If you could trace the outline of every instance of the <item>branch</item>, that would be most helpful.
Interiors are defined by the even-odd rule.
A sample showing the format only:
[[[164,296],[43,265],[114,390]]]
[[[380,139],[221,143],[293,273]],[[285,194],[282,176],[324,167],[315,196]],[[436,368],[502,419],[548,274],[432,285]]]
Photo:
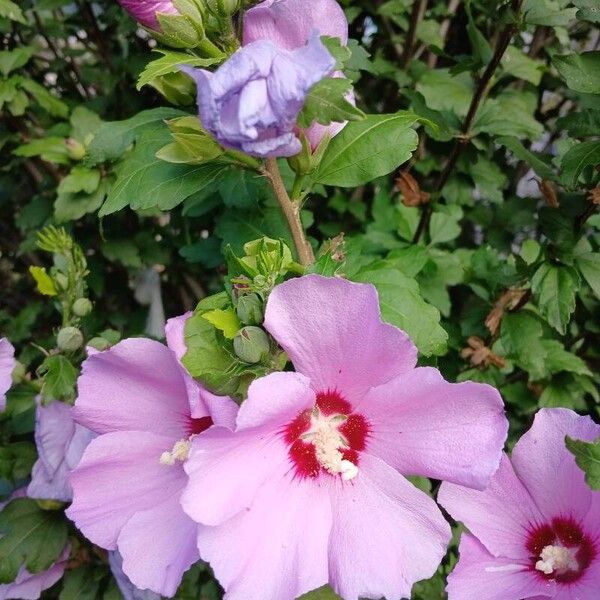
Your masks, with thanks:
[[[419,22],[421,21],[427,7],[427,0],[417,0],[413,5],[411,15],[409,28],[408,30],[403,52],[401,59],[401,65],[405,70],[410,62],[413,55],[416,38],[416,33]]]
[[[300,207],[299,203],[291,200],[284,184],[275,158],[268,158],[265,162],[265,168],[264,173],[269,180],[282,211],[287,221],[297,253],[299,261],[302,265],[307,266],[311,265],[315,259],[314,254],[310,245],[306,238],[305,233],[300,218]]]
[[[456,138],[449,157],[434,186],[435,192],[441,192],[448,180],[464,147],[468,144],[472,134],[471,129],[480,105],[488,91],[490,82],[517,29],[516,18],[513,22],[506,26],[500,35],[493,56],[480,79],[471,102],[467,115],[461,129],[462,134]],[[426,205],[422,213],[421,218],[413,239],[413,244],[418,242],[428,223],[431,213],[430,205]],[[513,10],[516,15],[520,10],[524,0],[513,0]]]

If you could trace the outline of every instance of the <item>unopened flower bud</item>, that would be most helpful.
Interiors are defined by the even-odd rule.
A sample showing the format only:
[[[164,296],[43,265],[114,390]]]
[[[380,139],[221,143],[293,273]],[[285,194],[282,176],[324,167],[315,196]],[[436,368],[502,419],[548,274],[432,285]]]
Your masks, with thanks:
[[[57,345],[60,350],[69,352],[79,349],[83,343],[83,335],[78,328],[69,326],[61,329],[58,334],[57,339]]]
[[[213,14],[218,17],[229,17],[235,14],[240,8],[240,0],[207,0],[207,7],[209,11]]]
[[[91,347],[99,351],[103,351],[109,348],[111,344],[108,340],[102,337],[94,337],[88,341],[87,346]]]
[[[253,326],[248,326],[243,328],[239,331],[234,339],[233,344],[235,353],[242,361],[253,364],[261,362],[268,354],[270,350],[270,346],[268,336],[261,328]]]
[[[262,323],[264,315],[262,301],[258,295],[253,293],[254,294],[245,295],[241,296],[238,300],[236,311],[237,311],[237,316],[244,325],[258,325]]]
[[[78,161],[82,160],[86,154],[86,149],[84,145],[76,139],[72,138],[66,138],[64,143],[67,149],[68,156],[73,160]]]
[[[69,285],[68,277],[64,273],[58,272],[53,274],[53,278],[57,288],[61,291],[64,291],[68,289]]]
[[[12,380],[13,384],[19,384],[24,378],[26,373],[26,369],[24,365],[17,360],[12,372]]]
[[[79,317],[84,317],[88,315],[93,310],[93,306],[90,300],[86,298],[78,298],[73,304],[72,309],[74,314]]]

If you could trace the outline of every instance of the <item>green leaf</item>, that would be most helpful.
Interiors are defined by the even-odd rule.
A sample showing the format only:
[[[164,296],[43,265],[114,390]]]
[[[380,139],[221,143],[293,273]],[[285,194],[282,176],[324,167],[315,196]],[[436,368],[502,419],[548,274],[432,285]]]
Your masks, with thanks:
[[[175,141],[162,148],[156,153],[157,157],[168,162],[176,163],[199,164],[208,162],[222,155],[225,151],[212,136],[202,128],[200,121],[197,117],[188,116],[179,118],[166,122]]]
[[[298,600],[341,600],[339,596],[327,585],[307,593],[299,597]]]
[[[31,573],[38,573],[47,569],[60,557],[66,545],[68,532],[68,526],[61,511],[43,511],[34,500],[22,498],[11,501],[0,513],[0,583],[9,583],[15,580],[22,565]]]
[[[75,166],[67,176],[62,179],[57,189],[58,194],[84,192],[89,194],[93,192],[97,189],[100,182],[101,175],[99,170],[95,169],[89,169],[85,167]]]
[[[543,333],[542,323],[533,315],[525,311],[520,311],[513,313],[508,313],[503,316],[501,323],[501,341],[507,357],[514,361],[519,367],[528,372],[531,380],[540,380],[546,375],[546,367],[544,361],[547,352],[540,343]]]
[[[451,205],[449,206],[439,206],[435,212],[431,216],[429,225],[430,243],[432,245],[449,242],[457,238],[461,232],[461,227],[459,222],[463,215],[461,209],[455,206]]]
[[[26,46],[22,46],[10,51],[6,50],[0,51],[0,73],[6,77],[13,71],[20,68],[28,63],[34,52],[33,48]]]
[[[134,210],[156,208],[163,210],[170,210],[201,189],[213,182],[227,167],[222,165],[213,163],[198,165],[174,164],[166,162],[156,157],[156,152],[171,138],[168,129],[161,124],[141,135],[132,152],[128,154],[117,169],[117,179],[100,211],[98,216],[105,216],[129,206]]]
[[[57,222],[62,223],[69,221],[75,221],[87,214],[95,212],[100,208],[107,194],[109,187],[109,183],[102,181],[98,186],[96,190],[91,193],[59,193],[54,204],[54,215]]]
[[[106,161],[114,161],[120,158],[125,151],[134,141],[143,130],[164,120],[171,119],[181,116],[190,116],[177,109],[162,107],[143,111],[126,120],[103,123],[91,142],[88,150],[89,164],[96,164]]]
[[[565,3],[564,0],[526,0],[523,4],[522,10],[525,16],[525,22],[529,24],[555,27],[560,26],[566,27],[575,17],[577,10],[576,8],[564,8]]]
[[[600,299],[600,253],[596,252],[589,252],[577,255],[575,259],[576,265],[584,278],[596,296],[596,297]]]
[[[13,152],[14,155],[22,157],[29,157],[38,156],[47,161],[59,164],[69,164],[70,160],[64,138],[60,137],[51,136],[44,138],[36,139],[17,147]]]
[[[518,138],[509,136],[501,136],[495,140],[497,143],[502,145],[512,152],[515,157],[525,162],[533,169],[536,174],[544,180],[555,180],[556,178],[550,166],[539,157],[524,146]]]
[[[419,118],[412,112],[401,111],[390,115],[368,115],[364,120],[349,123],[330,143],[324,156],[314,176],[317,183],[343,187],[352,187],[364,184],[378,177],[388,174],[410,158],[418,143],[417,133],[412,127]]]
[[[440,324],[440,315],[439,310],[424,301],[420,294],[418,283],[398,269],[393,267],[386,261],[379,261],[361,270],[353,277],[356,281],[372,283],[378,289],[382,316],[384,320],[407,332],[423,356],[442,355],[446,352],[448,335]]]
[[[561,179],[569,188],[575,188],[581,175],[587,167],[594,167],[600,163],[600,141],[586,141],[573,146],[562,158],[561,165]]]
[[[585,442],[580,440],[576,440],[566,436],[565,440],[567,448],[575,457],[577,465],[584,471],[586,480],[589,486],[594,490],[600,490],[600,437],[593,442]]]
[[[25,24],[26,22],[25,18],[21,9],[11,0],[0,0],[0,17],[5,18]]]
[[[52,296],[58,295],[53,281],[46,271],[45,267],[29,266],[29,271],[35,280],[37,285],[37,291],[43,295]]]
[[[564,371],[592,377],[592,374],[584,361],[576,355],[567,351],[559,341],[555,340],[541,340],[541,345],[545,352],[544,358],[545,368],[549,374],[554,374]]]
[[[600,5],[597,0],[574,0],[573,3],[579,9],[576,15],[578,19],[596,23],[600,23]]]
[[[514,46],[509,46],[504,55],[501,63],[505,73],[529,82],[537,87],[540,83],[545,64],[540,61],[531,58],[521,50]]]
[[[229,352],[225,348],[222,342],[217,335],[217,330],[208,320],[203,317],[203,311],[197,309],[193,316],[186,321],[185,328],[185,340],[187,351],[182,360],[184,365],[194,378],[198,379],[216,394],[223,395],[233,394],[237,390],[239,383],[239,378],[236,374],[237,359]],[[221,305],[221,309],[225,308],[228,301],[225,295],[225,301]]]
[[[93,567],[89,566],[82,566],[82,567],[67,570],[63,579],[63,587],[57,600],[95,600],[99,597],[98,593],[100,582]]]
[[[569,88],[578,92],[590,94],[600,94],[600,51],[593,51],[580,54],[561,55],[553,55],[552,62],[557,69]]]
[[[210,323],[217,329],[222,332],[226,339],[233,339],[242,326],[235,311],[232,307],[225,309],[216,309],[202,313],[202,317]]]
[[[579,112],[572,112],[556,120],[556,127],[559,129],[564,129],[572,136],[577,138],[596,136],[600,128],[600,109],[586,109]]]
[[[109,260],[120,263],[127,267],[134,268],[141,268],[143,264],[138,246],[133,239],[112,239],[104,242],[101,247],[102,254]]]
[[[30,79],[23,79],[20,84],[22,88],[32,95],[38,104],[51,115],[61,118],[67,118],[69,112],[69,108],[67,104],[53,95],[44,87],[35,81]]]
[[[311,88],[307,95],[304,106],[298,118],[298,125],[305,128],[309,127],[315,121],[323,125],[328,125],[333,122],[356,121],[364,119],[366,115],[346,99],[352,90],[352,83],[346,78],[324,78]]]
[[[221,61],[221,58],[201,58],[182,52],[161,49],[156,51],[164,55],[160,58],[149,62],[139,77],[136,87],[139,90],[156,78],[171,73],[178,72],[181,65],[186,65],[192,67],[207,67],[212,65]]]
[[[434,70],[426,70],[419,80],[416,86],[416,91],[422,94],[429,108],[438,111],[451,111],[460,117],[466,116],[470,105],[473,93],[473,83],[471,78],[467,73],[462,73],[453,77],[447,69],[436,69]]]
[[[4,446],[0,447],[0,479],[8,480],[14,483],[26,481],[30,476],[32,467],[37,458],[36,446],[32,443],[27,441],[21,441],[8,444]]]
[[[323,44],[336,61],[336,64],[334,68],[335,71],[341,71],[344,67],[345,63],[352,57],[352,51],[347,46],[343,45],[341,39],[337,37],[321,36],[321,40]]]
[[[43,375],[44,379],[41,392],[44,399],[49,400],[55,400],[70,399],[74,397],[75,393],[75,384],[79,373],[75,366],[64,356],[60,355],[52,355],[47,357],[39,368],[39,373]]]
[[[535,240],[531,239],[526,239],[523,243],[519,254],[526,264],[531,265],[538,259],[540,255],[541,247],[539,243]]]
[[[544,262],[538,269],[531,280],[532,290],[539,306],[540,311],[550,325],[563,335],[566,333],[568,323],[575,308],[576,293],[580,285],[580,279],[576,270],[568,266],[558,266]]]

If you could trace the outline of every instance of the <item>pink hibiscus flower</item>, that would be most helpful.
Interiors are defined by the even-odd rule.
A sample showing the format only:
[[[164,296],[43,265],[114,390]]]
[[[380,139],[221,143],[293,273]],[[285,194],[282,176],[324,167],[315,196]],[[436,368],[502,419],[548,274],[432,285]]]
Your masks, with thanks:
[[[438,499],[454,518],[463,522],[471,532],[463,534],[459,548],[460,559],[448,581],[449,600],[512,600],[552,598],[556,600],[598,600],[600,596],[600,493],[592,491],[585,482],[583,473],[577,466],[573,456],[565,447],[565,435],[591,442],[600,435],[600,425],[567,409],[545,409],[538,412],[532,427],[514,447],[511,460],[504,456],[500,468],[485,491],[479,492],[448,483],[442,484]]]
[[[446,551],[451,531],[433,500],[406,480],[400,473],[444,479],[483,489],[498,466],[508,427],[499,393],[490,386],[469,382],[451,385],[433,368],[415,368],[417,352],[406,333],[381,321],[377,293],[373,286],[311,275],[289,281],[273,289],[266,308],[265,327],[286,351],[297,371],[274,373],[254,381],[239,412],[235,431],[216,426],[194,439],[185,469],[191,479],[181,499],[185,511],[200,524],[197,543],[203,558],[210,562],[226,593],[227,600],[291,600],[328,582],[345,599],[386,597],[391,600],[409,596],[413,582],[432,576]]]
[[[189,445],[189,440],[215,423],[225,427],[233,425],[237,408],[231,399],[214,396],[199,386],[187,373],[178,361],[185,350],[183,340],[184,316],[167,322],[167,346],[149,339],[128,339],[103,352],[93,354],[84,363],[78,386],[79,393],[73,412],[75,421],[100,435],[89,444],[79,464],[71,474],[74,501],[66,513],[93,543],[109,550],[119,550],[123,560],[123,571],[138,588],[151,590],[167,596],[174,595],[184,573],[199,557],[195,542],[197,526],[182,510],[178,501],[187,479],[183,468]]]
[[[6,405],[6,393],[10,388],[12,384],[12,373],[16,364],[14,357],[14,349],[10,342],[5,338],[0,338],[0,412],[4,410]]]

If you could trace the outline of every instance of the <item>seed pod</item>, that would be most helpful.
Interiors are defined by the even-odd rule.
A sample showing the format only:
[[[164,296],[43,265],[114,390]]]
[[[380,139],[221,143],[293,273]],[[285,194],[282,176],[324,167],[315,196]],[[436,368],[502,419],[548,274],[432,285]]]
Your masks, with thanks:
[[[239,320],[245,325],[260,325],[264,319],[263,305],[262,301],[258,295],[253,293],[254,294],[243,295],[238,300],[236,310]]]
[[[83,343],[83,334],[78,328],[69,326],[61,329],[57,336],[57,345],[60,350],[70,352],[75,351],[81,347]]]
[[[93,310],[93,306],[90,300],[86,298],[78,298],[73,304],[72,309],[74,314],[79,317],[84,317],[88,315]]]

